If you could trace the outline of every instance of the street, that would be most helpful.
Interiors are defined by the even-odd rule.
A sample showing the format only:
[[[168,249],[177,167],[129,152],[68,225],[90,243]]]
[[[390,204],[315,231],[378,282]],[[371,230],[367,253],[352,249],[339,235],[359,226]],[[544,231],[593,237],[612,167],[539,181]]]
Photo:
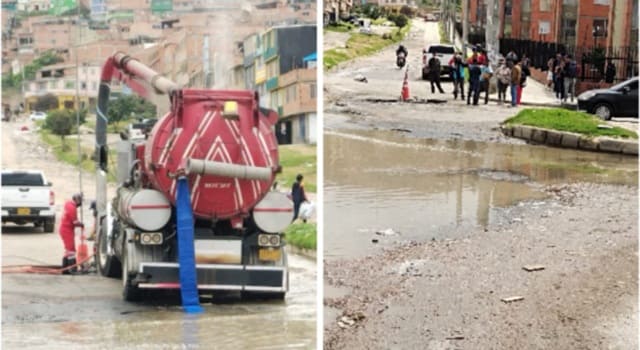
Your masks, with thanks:
[[[324,196],[325,224],[324,349],[530,349],[637,348],[638,307],[637,302],[638,158],[530,145],[501,135],[498,125],[524,107],[509,108],[492,102],[471,107],[461,100],[453,101],[452,86],[444,81],[445,94],[433,94],[419,78],[422,47],[439,42],[437,22],[414,21],[408,38],[401,42],[408,48],[410,87],[414,102],[398,103],[404,72],[395,66],[395,46],[345,64],[325,74],[325,179]],[[528,272],[524,267],[535,265],[539,270]],[[365,75],[367,83],[355,80]],[[622,120],[624,125],[638,125]]]
[[[276,348],[307,349],[316,347],[316,265],[313,260],[290,254],[290,290],[284,303],[272,302],[246,302],[235,299],[212,300],[204,295],[201,302],[205,310],[203,314],[189,315],[182,311],[179,294],[151,294],[153,299],[138,304],[122,301],[122,281],[94,274],[72,276],[2,273],[2,349],[9,349],[204,349],[243,348],[272,349]],[[75,192],[83,191],[86,199],[83,210],[84,222],[90,227],[90,213],[88,200],[95,198],[95,182],[93,174],[82,174],[82,189],[79,185],[77,168],[57,161],[40,141],[32,123],[27,121],[2,123],[2,169],[41,169],[52,183],[56,198],[56,219],[61,220],[63,203]],[[2,266],[21,265],[60,265],[64,249],[56,225],[56,233],[42,233],[40,228],[7,225],[2,227]],[[83,137],[84,146],[92,147],[93,137]],[[67,141],[75,147],[75,138]],[[29,130],[21,131],[23,125],[28,126]]]

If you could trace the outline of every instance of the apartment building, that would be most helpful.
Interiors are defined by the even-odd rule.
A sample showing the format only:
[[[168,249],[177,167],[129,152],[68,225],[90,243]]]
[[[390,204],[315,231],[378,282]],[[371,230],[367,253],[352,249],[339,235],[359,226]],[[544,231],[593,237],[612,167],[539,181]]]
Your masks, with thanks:
[[[354,5],[354,0],[328,0],[324,2],[323,15],[325,24],[330,23],[335,23],[339,21],[342,14],[349,14]]]
[[[499,32],[501,37],[525,39],[537,41],[561,43],[569,47],[620,46],[637,46],[638,34],[638,0],[499,0],[500,18],[501,27]],[[471,26],[471,32],[483,32],[486,21],[486,0],[469,0],[469,18]]]
[[[277,111],[281,118],[279,122],[276,126],[276,135],[280,144],[301,143],[316,143],[316,130],[317,122],[316,117],[317,105],[317,81],[316,54],[314,53],[304,58],[305,63],[305,67],[292,70],[282,75],[278,79],[278,88],[271,93],[272,102],[271,106],[277,105]]]
[[[91,110],[95,109],[100,79],[101,65],[97,63],[85,63],[77,68],[75,65],[67,64],[58,64],[44,67],[38,71],[35,80],[25,83],[25,97],[27,113],[33,110],[38,97],[50,94],[55,95],[58,99],[58,109],[76,109],[76,88],[78,93],[80,103],[79,107]]]

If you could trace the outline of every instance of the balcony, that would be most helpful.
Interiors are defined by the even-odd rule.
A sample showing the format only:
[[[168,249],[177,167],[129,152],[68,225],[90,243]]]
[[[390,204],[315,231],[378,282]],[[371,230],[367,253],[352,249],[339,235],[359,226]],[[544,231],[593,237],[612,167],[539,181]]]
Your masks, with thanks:
[[[265,85],[267,90],[271,91],[277,88],[278,86],[278,78],[277,76],[267,80]]]
[[[277,56],[277,48],[275,47],[270,47],[265,50],[263,54],[263,59],[266,61],[271,59]]]

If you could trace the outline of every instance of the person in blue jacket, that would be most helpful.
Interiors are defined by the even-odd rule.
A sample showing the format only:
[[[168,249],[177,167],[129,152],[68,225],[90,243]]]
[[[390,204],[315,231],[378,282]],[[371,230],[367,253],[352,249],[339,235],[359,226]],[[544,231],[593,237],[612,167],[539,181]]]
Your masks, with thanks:
[[[300,207],[303,202],[308,201],[304,189],[303,178],[303,174],[298,174],[296,178],[296,182],[292,185],[291,194],[291,198],[294,204],[294,214],[292,222],[298,218]]]

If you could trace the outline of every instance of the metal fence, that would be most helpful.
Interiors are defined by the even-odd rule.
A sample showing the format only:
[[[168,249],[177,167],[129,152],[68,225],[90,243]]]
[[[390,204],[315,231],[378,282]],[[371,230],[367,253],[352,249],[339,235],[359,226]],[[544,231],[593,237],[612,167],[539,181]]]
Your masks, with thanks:
[[[530,60],[532,66],[543,71],[547,71],[547,61],[558,53],[563,54],[571,54],[576,60],[580,68],[578,79],[581,81],[599,81],[604,80],[605,76],[606,63],[611,62],[616,68],[616,74],[614,78],[614,82],[619,82],[638,75],[638,47],[571,47],[557,43],[541,42],[528,40],[512,39],[504,38],[500,40],[500,50],[503,55],[512,50],[521,58],[525,53]]]

